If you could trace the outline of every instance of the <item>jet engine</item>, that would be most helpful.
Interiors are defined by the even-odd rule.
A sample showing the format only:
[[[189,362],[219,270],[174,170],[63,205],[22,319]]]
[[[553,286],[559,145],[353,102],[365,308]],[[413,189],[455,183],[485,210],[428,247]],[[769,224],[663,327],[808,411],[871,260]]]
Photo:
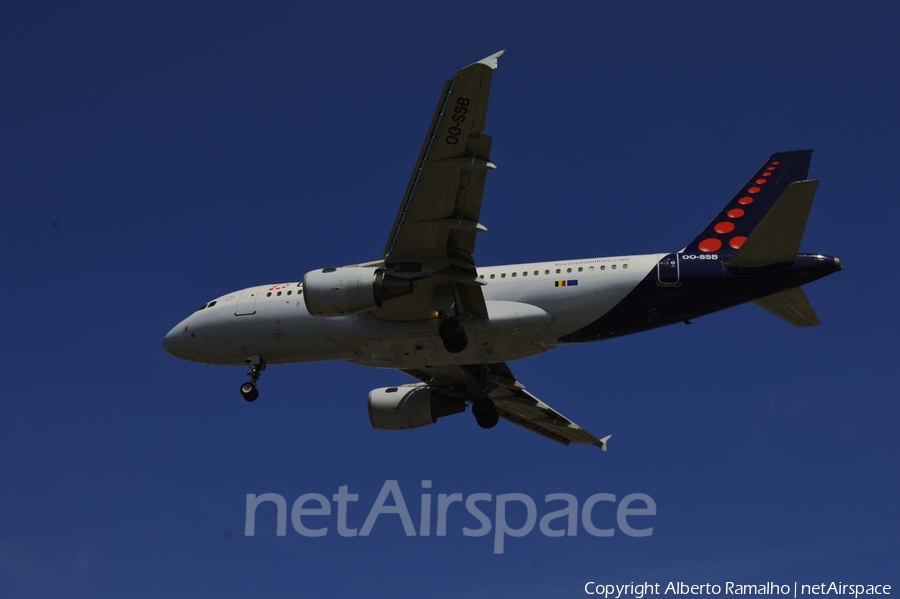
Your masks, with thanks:
[[[406,386],[375,389],[368,394],[368,408],[370,420],[374,428],[384,430],[398,430],[414,428],[433,424],[441,417],[463,412],[466,405],[464,400],[450,397],[438,389],[422,384],[415,384]]]
[[[303,279],[303,293],[305,304],[309,313],[315,316],[337,316],[362,313],[381,307],[384,301],[413,293],[413,281],[386,273],[383,268],[351,266],[339,268],[327,268],[308,272]]]

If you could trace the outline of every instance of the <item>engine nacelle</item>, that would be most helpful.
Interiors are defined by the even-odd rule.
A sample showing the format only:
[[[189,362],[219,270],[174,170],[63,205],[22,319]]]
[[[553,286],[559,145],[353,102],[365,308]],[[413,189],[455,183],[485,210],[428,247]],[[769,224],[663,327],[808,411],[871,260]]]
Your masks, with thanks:
[[[315,316],[337,316],[367,312],[382,306],[384,301],[412,293],[414,284],[410,280],[388,274],[381,268],[352,266],[339,268],[327,268],[308,272],[303,279],[303,296],[308,312]]]
[[[368,398],[368,408],[370,420],[374,428],[384,430],[398,430],[414,428],[433,424],[441,417],[465,411],[465,400],[448,397],[439,390],[424,384],[415,384],[402,386],[376,389],[370,392]]]

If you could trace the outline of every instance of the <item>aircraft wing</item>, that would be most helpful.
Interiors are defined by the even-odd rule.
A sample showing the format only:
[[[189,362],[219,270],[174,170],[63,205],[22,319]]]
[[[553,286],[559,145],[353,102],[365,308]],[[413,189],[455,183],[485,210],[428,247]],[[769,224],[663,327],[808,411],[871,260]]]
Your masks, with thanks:
[[[491,138],[484,133],[491,80],[498,58],[505,51],[500,51],[460,70],[444,86],[419,155],[383,253],[385,267],[403,271],[416,271],[442,274],[455,285],[455,302],[462,305],[458,311],[470,311],[487,318],[487,312],[475,272],[474,250],[476,234],[487,229],[479,222],[486,173],[496,167],[490,160]],[[432,295],[423,289],[422,298]]]
[[[552,440],[566,445],[577,443],[595,445],[605,452],[611,435],[598,439],[529,392],[515,378],[506,363],[463,366],[444,366],[402,371],[432,386],[445,388],[449,392],[464,396],[469,402],[483,396],[482,389],[487,389],[487,397],[493,400],[500,416],[506,420]]]

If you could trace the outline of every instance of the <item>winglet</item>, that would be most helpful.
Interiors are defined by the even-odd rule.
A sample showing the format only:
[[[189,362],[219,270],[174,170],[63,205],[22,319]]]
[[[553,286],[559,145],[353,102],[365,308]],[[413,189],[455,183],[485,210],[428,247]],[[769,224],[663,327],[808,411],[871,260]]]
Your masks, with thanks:
[[[611,434],[600,439],[596,445],[599,446],[602,451],[606,452],[607,450],[608,441],[612,438]]]
[[[498,58],[507,51],[504,49],[493,54],[478,61],[473,64],[483,64],[487,66],[493,70],[498,67]]]

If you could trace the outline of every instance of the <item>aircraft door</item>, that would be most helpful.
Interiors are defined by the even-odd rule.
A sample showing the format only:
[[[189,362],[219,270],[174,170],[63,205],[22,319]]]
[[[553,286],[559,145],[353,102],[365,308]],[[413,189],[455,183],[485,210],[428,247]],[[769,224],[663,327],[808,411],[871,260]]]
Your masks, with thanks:
[[[238,300],[235,310],[235,316],[247,315],[251,315],[256,313],[255,305],[257,297],[262,288],[263,287],[245,289]]]
[[[676,253],[674,254],[669,254],[660,259],[657,266],[658,272],[658,285],[670,285],[672,286],[680,284],[680,254]]]

